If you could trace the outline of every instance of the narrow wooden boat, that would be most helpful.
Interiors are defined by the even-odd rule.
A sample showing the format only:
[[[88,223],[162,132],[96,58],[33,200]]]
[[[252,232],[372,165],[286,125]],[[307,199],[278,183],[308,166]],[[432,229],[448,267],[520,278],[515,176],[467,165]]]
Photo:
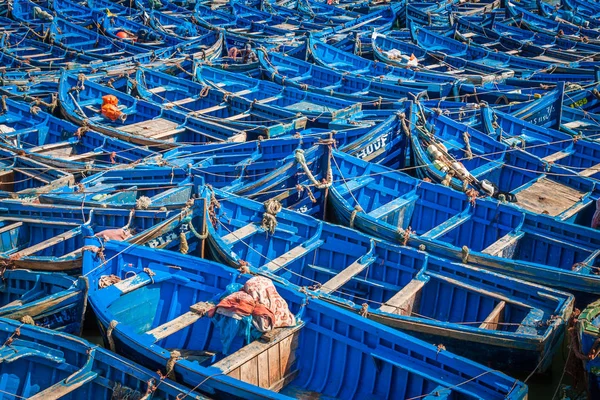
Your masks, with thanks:
[[[584,68],[559,67],[560,60],[549,58],[543,60],[531,58],[519,56],[517,50],[510,52],[518,55],[490,50],[484,47],[471,46],[422,27],[413,26],[411,31],[418,45],[431,52],[437,52],[444,54],[465,58],[479,64],[493,67],[513,70],[518,77],[539,79],[535,77],[535,73],[546,72],[559,73],[575,75],[582,75],[581,80],[588,80],[594,73]]]
[[[312,127],[321,126],[325,127],[333,121],[351,119],[361,111],[362,104],[336,98],[326,95],[314,93],[280,85],[240,74],[223,71],[218,71],[198,64],[195,69],[196,79],[201,83],[220,92],[224,95],[240,96],[255,104],[261,104],[286,111],[299,112],[306,117]]]
[[[76,336],[35,326],[24,325],[18,322],[2,318],[0,322],[0,342],[5,344],[1,353],[0,374],[5,378],[0,385],[0,389],[6,398],[28,398],[34,400],[54,398],[70,399],[93,398],[139,398],[145,395],[167,400],[174,400],[185,397],[191,399],[203,400],[207,398],[198,393],[178,384],[171,380]]]
[[[311,287],[317,297],[358,313],[368,309],[368,318],[401,330],[436,344],[443,343],[448,350],[480,362],[486,362],[493,368],[543,372],[551,363],[552,355],[561,341],[573,301],[572,296],[554,290],[547,296],[540,292],[543,288],[471,267],[450,263],[424,253],[372,239],[349,229],[325,223],[306,215],[285,210],[270,214],[269,203],[262,204],[218,191],[204,191],[208,203],[214,195],[220,206],[211,211],[208,229],[210,247],[216,260],[236,268],[243,263],[255,273],[279,276],[300,287]],[[534,328],[537,318],[546,319],[560,314],[561,320],[539,330]],[[540,294],[535,306],[515,300],[525,298],[533,290]],[[467,303],[462,309],[463,299],[477,297],[476,303]],[[521,312],[511,311],[503,307],[524,307]],[[275,225],[267,222],[266,214],[274,216]],[[482,352],[476,343],[485,343],[487,350]],[[516,291],[509,294],[500,287],[510,287]],[[535,343],[527,343],[531,335],[537,336]],[[479,313],[466,311],[475,308]],[[469,350],[478,347],[476,353]]]
[[[140,68],[136,74],[137,92],[142,98],[159,104],[168,109],[173,109],[185,114],[189,117],[195,117],[239,131],[245,131],[248,139],[256,139],[260,134],[264,137],[274,137],[294,133],[306,126],[307,118],[297,114],[303,109],[291,107],[273,107],[264,99],[248,99],[233,95],[225,95],[221,92],[210,87],[201,84],[153,70]],[[329,101],[325,107],[334,105],[334,101]],[[351,108],[352,104],[345,102],[344,106]],[[276,102],[276,98],[270,100]],[[293,102],[293,97],[289,102]]]
[[[502,198],[516,206],[534,213],[546,214],[560,220],[571,221],[578,219],[599,195],[594,182],[552,161],[558,161],[563,152],[548,154],[544,159],[533,156],[517,138],[509,143],[501,143],[484,133],[465,124],[434,112],[418,113],[424,120],[415,122],[411,135],[414,163],[418,175],[448,185],[457,190],[467,192],[472,188],[495,198]],[[553,192],[556,196],[547,196]]]
[[[329,191],[328,199],[332,213],[341,224],[349,225],[372,235],[395,242],[406,243],[415,247],[423,245],[430,254],[483,267],[487,269],[575,293],[581,302],[599,294],[598,276],[594,273],[600,265],[599,251],[600,235],[599,231],[570,223],[559,221],[545,215],[530,213],[498,201],[481,198],[473,199],[462,193],[440,185],[424,182],[376,164],[367,163],[334,150],[333,184]]]
[[[66,118],[79,125],[86,125],[104,134],[132,143],[159,148],[173,148],[179,143],[200,143],[216,141],[239,140],[246,140],[245,134],[235,129],[206,120],[190,117],[178,111],[162,107],[158,104],[138,99],[125,93],[91,81],[82,81],[79,77],[66,72],[61,75],[58,97],[62,113]],[[103,102],[102,97],[108,95],[116,97],[121,117],[113,121],[100,113]],[[72,88],[81,88],[73,92]]]
[[[573,353],[571,356],[575,357],[575,362],[582,361],[587,375],[587,382],[588,392],[592,399],[600,394],[600,376],[598,369],[600,365],[600,361],[597,357],[598,339],[600,336],[600,326],[599,322],[600,310],[600,301],[595,301],[587,306],[578,317],[574,327],[574,334],[571,338],[575,341]]]
[[[127,246],[117,242],[109,242],[104,246],[105,262],[91,252],[86,252],[85,271],[90,280],[90,303],[98,316],[103,332],[118,352],[153,369],[170,370],[180,382],[199,389],[209,395],[251,399],[296,397],[310,392],[333,398],[350,398],[375,396],[383,398],[406,398],[440,392],[459,398],[520,399],[526,395],[527,387],[515,380],[391,329],[375,323],[319,299],[310,298],[284,282],[273,281],[277,292],[286,302],[297,321],[294,325],[273,330],[261,341],[236,337],[228,349],[224,349],[217,329],[204,315],[213,302],[239,288],[251,277],[230,268],[198,258],[169,251]],[[102,277],[109,275],[121,278],[120,282],[105,288],[98,286]],[[277,374],[266,374],[269,361],[278,365]],[[265,354],[280,354],[270,361],[265,358]],[[377,370],[373,368],[371,358],[376,360]],[[189,359],[179,359],[178,355],[188,355]],[[248,363],[255,366],[247,373]],[[345,365],[353,365],[351,372]],[[169,297],[169,302],[159,301]]]
[[[89,56],[93,56],[105,60],[112,60],[116,58],[124,58],[145,52],[147,50],[127,43],[113,40],[96,31],[90,30],[72,23],[62,18],[56,17],[50,26],[50,42],[61,46],[69,50]]]
[[[285,57],[278,54],[258,49],[257,54],[265,77],[284,86],[288,86],[317,93],[324,94],[362,103],[362,109],[399,108],[403,107],[400,100],[404,99],[427,98],[428,93],[433,97],[437,97],[436,87],[432,92],[428,92],[429,86],[418,83],[413,85],[413,82],[398,84],[380,82],[346,74],[324,66],[320,66],[291,57]]]
[[[73,273],[81,271],[82,259],[85,238],[97,234],[104,238],[127,240],[131,244],[141,244],[149,242],[161,234],[164,229],[174,223],[194,213],[187,208],[180,212],[113,209],[101,209],[87,213],[87,221],[80,221],[86,215],[84,209],[75,207],[37,206],[28,206],[17,203],[2,202],[3,211],[1,233],[5,239],[2,243],[0,257],[3,263],[10,268],[28,269],[39,271],[66,271]],[[40,218],[43,214],[47,218]]]
[[[31,198],[54,189],[73,185],[75,180],[73,175],[24,156],[18,155],[7,150],[0,150],[0,198]],[[10,117],[6,115],[0,115],[0,126],[2,126],[2,120],[6,120]]]
[[[49,6],[46,1],[38,3],[28,0],[13,0],[12,5],[12,9],[11,16],[16,20],[31,26],[40,25],[49,25],[53,20],[56,15],[57,14],[45,6]]]
[[[322,42],[309,38],[308,41],[308,47],[311,55],[318,65],[355,76],[361,76],[393,84],[398,83],[409,86],[427,90],[431,97],[440,99],[453,94],[457,78],[447,74],[442,74],[430,72],[413,71],[409,69],[392,67],[371,61],[355,55],[344,52]]]
[[[557,130],[538,127],[528,123],[516,116],[500,112],[496,110],[481,111],[482,119],[481,130],[510,145],[516,144],[532,154],[547,162],[570,169],[577,175],[593,179],[597,181],[600,177],[600,142],[591,140],[576,140],[572,136]],[[564,110],[570,110],[566,106]],[[578,121],[571,119],[567,119],[571,121]]]
[[[94,207],[114,207],[132,209],[158,209],[162,207],[172,209],[184,207],[194,192],[189,172],[185,169],[172,167],[150,167],[142,165],[135,168],[125,169],[113,169],[96,173],[81,180],[77,186],[55,190],[40,196],[41,203],[55,204],[80,205]]]
[[[87,300],[87,282],[84,277],[74,278],[62,273],[53,272],[49,273],[24,270],[2,270],[2,286],[0,286],[0,317],[16,320],[26,324],[52,329],[63,332],[80,335],[83,327],[83,321]],[[6,239],[6,231],[2,233],[2,238]]]
[[[514,76],[514,71],[508,68],[491,66],[457,57],[446,55],[430,53],[421,46],[401,41],[391,37],[375,33],[372,37],[373,55],[379,60],[390,65],[407,68],[421,68],[426,71],[434,72],[438,71],[445,74],[450,74],[457,77],[473,82],[479,81],[484,82]]]
[[[158,156],[155,152],[117,139],[108,137],[87,128],[83,129],[77,126],[43,111],[32,111],[31,105],[4,98],[5,110],[4,115],[0,117],[3,136],[0,147],[10,150],[16,153],[23,152],[27,158],[37,161],[77,176],[95,171],[114,167],[123,164],[131,164],[148,157]]]
[[[552,20],[564,22],[588,29],[596,29],[600,28],[600,24],[593,18],[587,18],[577,13],[575,13],[570,10],[563,10],[562,7],[548,4],[538,0],[537,2],[539,14],[540,15]]]
[[[51,45],[35,40],[27,39],[26,36],[14,33],[9,35],[3,35],[0,39],[0,51],[3,55],[14,59],[18,62],[17,66],[21,65],[24,68],[36,68],[46,70],[51,70],[63,68],[74,69],[99,59],[95,57],[79,53],[74,53],[68,50],[55,45]]]
[[[115,16],[107,16],[102,19],[102,26],[103,32],[107,37],[112,38],[113,43],[127,43],[135,47],[148,50],[159,49],[170,46],[175,46],[179,44],[184,40],[153,29],[141,23],[139,23],[125,17]]]
[[[533,31],[545,33],[557,36],[571,36],[580,40],[584,37],[592,39],[600,39],[600,30],[596,30],[579,27],[570,23],[566,23],[558,21],[551,20],[516,5],[509,1],[505,3],[506,17],[515,21],[520,21],[520,24]]]

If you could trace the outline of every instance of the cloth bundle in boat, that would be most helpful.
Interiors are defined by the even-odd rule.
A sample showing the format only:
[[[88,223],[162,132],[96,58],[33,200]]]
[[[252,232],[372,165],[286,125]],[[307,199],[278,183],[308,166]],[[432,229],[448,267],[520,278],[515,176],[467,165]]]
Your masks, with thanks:
[[[264,277],[253,277],[247,281],[243,287],[239,284],[233,284],[228,286],[224,297],[222,297],[216,306],[209,310],[208,315],[219,329],[224,354],[228,354],[231,345],[237,336],[243,336],[247,344],[259,337],[264,333],[275,328],[292,326],[296,325],[296,319],[290,311],[286,302],[278,293],[271,280]]]
[[[114,229],[107,229],[100,232],[94,236],[101,238],[105,241],[114,240],[118,240],[122,241],[127,239],[132,236],[129,230],[121,228]]]
[[[232,317],[236,316],[240,317],[253,316],[253,326],[260,332],[266,332],[276,328],[294,326],[296,322],[294,315],[290,312],[287,304],[283,298],[279,295],[271,280],[265,277],[256,276],[248,280],[241,290],[233,293],[223,298],[215,307],[210,310],[208,315],[212,318],[215,313]]]

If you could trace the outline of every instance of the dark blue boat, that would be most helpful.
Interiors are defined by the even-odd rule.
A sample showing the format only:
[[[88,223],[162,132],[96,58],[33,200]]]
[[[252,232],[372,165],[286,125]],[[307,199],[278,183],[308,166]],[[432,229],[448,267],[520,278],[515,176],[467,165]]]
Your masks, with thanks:
[[[86,253],[84,270],[90,281],[90,303],[98,316],[104,336],[118,352],[153,369],[172,371],[178,381],[201,390],[209,395],[251,399],[296,397],[304,393],[317,392],[324,396],[345,399],[369,396],[384,398],[406,398],[440,392],[458,398],[523,399],[528,389],[520,382],[364,318],[319,299],[313,299],[278,280],[272,283],[298,321],[294,325],[270,331],[268,342],[236,337],[225,354],[218,329],[204,315],[214,301],[242,286],[250,277],[230,268],[191,256],[168,251],[128,246],[115,242],[107,242],[104,248],[105,262],[91,252]],[[266,373],[267,354],[276,352],[273,362],[280,366],[277,373]],[[101,277],[111,275],[121,278],[119,282],[105,288],[99,285]],[[247,363],[255,366],[246,374]],[[188,355],[188,359],[180,359],[179,355]]]
[[[11,320],[0,318],[0,342],[4,343],[1,355],[0,374],[3,378],[0,387],[4,398],[26,398],[34,400],[54,399],[111,398],[141,398],[146,395],[167,400],[174,400],[184,398],[203,400],[205,397],[191,390],[100,347],[75,336],[35,326],[30,326]]]
[[[24,324],[33,325],[73,334],[80,335],[83,328],[83,320],[86,307],[88,283],[84,277],[76,278],[57,272],[48,273],[23,270],[3,270],[2,275],[2,286],[0,286],[0,317],[19,321]],[[3,242],[7,239],[4,231],[1,237]]]

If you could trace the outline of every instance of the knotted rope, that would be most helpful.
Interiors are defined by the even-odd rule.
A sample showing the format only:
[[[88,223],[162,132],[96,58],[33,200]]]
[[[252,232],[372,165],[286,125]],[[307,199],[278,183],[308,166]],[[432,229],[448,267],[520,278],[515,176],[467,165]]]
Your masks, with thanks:
[[[269,199],[263,204],[265,209],[265,213],[263,215],[261,227],[266,231],[272,234],[274,233],[277,225],[276,215],[281,211],[282,207],[281,203],[275,199]]]

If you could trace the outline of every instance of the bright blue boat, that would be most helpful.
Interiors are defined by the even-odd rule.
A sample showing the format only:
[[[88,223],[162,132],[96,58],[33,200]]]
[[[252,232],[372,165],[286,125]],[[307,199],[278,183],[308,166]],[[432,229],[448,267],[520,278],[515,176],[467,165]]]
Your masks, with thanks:
[[[565,324],[570,314],[573,297],[555,290],[548,297],[540,292],[541,288],[472,267],[451,263],[415,250],[372,239],[353,230],[325,223],[306,215],[286,210],[277,211],[276,200],[262,204],[221,192],[205,190],[204,195],[209,205],[214,196],[220,206],[207,209],[209,244],[214,259],[235,268],[245,264],[255,273],[284,278],[294,285],[311,288],[313,295],[359,314],[368,310],[368,318],[424,339],[433,344],[443,343],[448,350],[480,362],[488,362],[491,368],[542,372],[550,366],[552,357],[563,337]],[[539,330],[532,328],[537,322],[561,314],[561,319]],[[537,290],[539,298],[534,299],[527,294]],[[511,292],[500,289],[511,286]],[[485,350],[478,346],[485,343]],[[511,307],[520,307],[520,312]],[[530,342],[531,335],[537,338]]]
[[[90,252],[86,253],[85,272],[90,281],[90,301],[108,341],[119,353],[150,368],[171,371],[180,383],[200,389],[208,395],[252,399],[297,397],[308,392],[339,399],[375,396],[381,398],[405,398],[440,393],[458,398],[521,399],[526,396],[527,388],[518,381],[364,318],[319,299],[314,299],[288,285],[274,281],[275,287],[296,317],[296,325],[271,330],[262,341],[236,336],[225,355],[219,331],[205,315],[212,302],[240,287],[251,277],[231,268],[191,256],[169,251],[127,246],[116,242],[107,242],[104,248],[105,262]],[[102,277],[109,275],[119,278],[119,282],[107,287],[99,286]],[[276,373],[268,373],[267,365],[273,352],[277,352],[272,362],[279,366]],[[245,372],[250,365],[254,365],[251,371]]]
[[[52,205],[31,205],[5,201],[0,204],[2,209],[1,234],[2,240],[0,251],[0,257],[5,265],[11,268],[29,269],[39,271],[66,271],[73,273],[81,271],[82,253],[86,237],[97,234],[103,237],[117,238],[135,244],[142,244],[152,240],[173,223],[194,212],[186,208],[182,212],[112,209],[107,208],[93,210],[86,207],[68,207]]]
[[[6,106],[5,114],[0,117],[4,139],[0,146],[16,153],[23,152],[27,158],[78,176],[94,171],[111,168],[118,165],[135,163],[145,158],[159,155],[143,147],[133,145],[115,138],[108,137],[87,128],[82,128],[42,111],[32,112],[31,105],[4,98]]]
[[[19,321],[24,324],[34,325],[72,334],[80,335],[83,327],[83,320],[86,307],[88,283],[84,277],[76,278],[57,272],[48,273],[23,270],[3,270],[2,275],[3,284],[0,288],[0,317]],[[6,239],[4,234],[1,239]]]
[[[566,222],[558,221],[546,215],[534,214],[495,200],[469,197],[463,193],[443,186],[422,181],[378,165],[365,162],[339,152],[334,152],[336,168],[332,169],[334,183],[329,191],[330,208],[336,219],[343,224],[352,226],[369,234],[395,242],[405,243],[415,247],[423,245],[430,254],[484,267],[491,270],[579,294],[578,300],[582,302],[586,299],[600,294],[599,278],[594,272],[600,265],[600,231]]]
[[[52,399],[113,398],[141,398],[146,395],[167,400],[175,400],[183,398],[202,400],[207,398],[191,390],[102,348],[75,336],[38,327],[33,327],[3,318],[0,321],[0,342],[5,343],[1,354],[0,375],[4,378],[0,384],[0,388],[5,398],[26,398],[34,400]]]

